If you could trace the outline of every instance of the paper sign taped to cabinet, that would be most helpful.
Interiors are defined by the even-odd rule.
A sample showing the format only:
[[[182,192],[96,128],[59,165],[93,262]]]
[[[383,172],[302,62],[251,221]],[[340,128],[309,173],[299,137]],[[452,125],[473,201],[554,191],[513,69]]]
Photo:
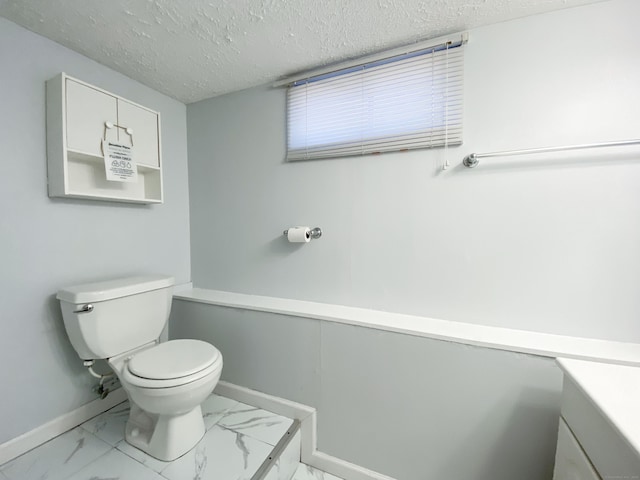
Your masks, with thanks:
[[[133,147],[113,142],[108,140],[103,140],[102,145],[103,149],[106,173],[106,180],[112,181],[136,183],[138,180],[138,174],[137,165],[133,159]]]

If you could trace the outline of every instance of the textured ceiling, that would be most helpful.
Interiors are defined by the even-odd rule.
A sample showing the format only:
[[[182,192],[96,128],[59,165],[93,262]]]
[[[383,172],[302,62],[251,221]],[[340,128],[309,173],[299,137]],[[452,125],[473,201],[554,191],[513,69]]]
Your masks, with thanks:
[[[110,67],[159,91],[187,103],[269,82],[293,73],[392,47],[533,14],[591,3],[596,0],[262,0],[0,0],[0,15]]]

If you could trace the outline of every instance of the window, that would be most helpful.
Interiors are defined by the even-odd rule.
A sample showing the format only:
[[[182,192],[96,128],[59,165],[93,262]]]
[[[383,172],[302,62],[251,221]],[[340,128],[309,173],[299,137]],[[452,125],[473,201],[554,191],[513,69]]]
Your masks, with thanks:
[[[462,143],[463,40],[456,44],[448,43],[438,46],[380,60],[297,81],[289,86],[287,103],[288,109],[288,160],[298,160],[360,155],[402,150],[437,147]]]

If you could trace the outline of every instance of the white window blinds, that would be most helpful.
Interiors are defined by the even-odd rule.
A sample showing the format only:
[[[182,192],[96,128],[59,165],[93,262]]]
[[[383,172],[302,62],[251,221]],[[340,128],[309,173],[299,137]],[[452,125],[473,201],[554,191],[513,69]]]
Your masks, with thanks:
[[[460,42],[453,45],[449,43],[424,50],[373,62],[299,81],[290,86],[288,93],[288,160],[298,160],[360,155],[402,150],[437,147],[462,143],[463,85],[463,46]]]

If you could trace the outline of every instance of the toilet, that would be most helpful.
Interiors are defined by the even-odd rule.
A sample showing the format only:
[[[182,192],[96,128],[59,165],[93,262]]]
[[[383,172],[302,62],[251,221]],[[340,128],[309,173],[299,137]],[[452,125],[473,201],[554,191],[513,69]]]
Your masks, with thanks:
[[[191,450],[205,434],[205,428],[200,404],[210,395],[220,378],[223,362],[221,353],[211,344],[197,340],[172,340],[160,343],[159,338],[168,320],[172,301],[173,277],[149,275],[118,279],[69,287],[59,290],[57,298],[60,302],[65,328],[73,347],[86,365],[91,365],[93,360],[105,359],[120,381],[129,398],[131,409],[125,429],[125,441],[159,460],[171,461]]]

